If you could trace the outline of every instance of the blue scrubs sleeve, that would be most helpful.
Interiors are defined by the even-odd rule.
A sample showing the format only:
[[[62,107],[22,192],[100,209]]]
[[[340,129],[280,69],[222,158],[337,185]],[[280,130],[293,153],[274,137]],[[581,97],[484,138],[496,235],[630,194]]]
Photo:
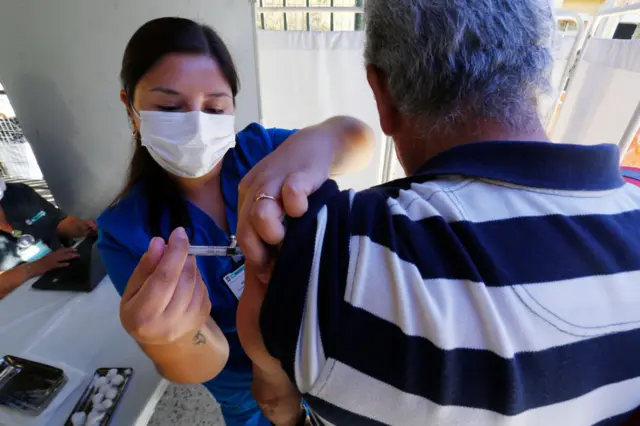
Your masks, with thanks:
[[[141,257],[133,254],[126,248],[117,242],[112,236],[107,233],[99,231],[98,248],[107,271],[108,275],[119,294],[122,295],[131,276],[138,264]]]
[[[227,167],[223,168],[223,172],[233,172],[237,177],[242,178],[252,168],[265,157],[272,153],[275,150],[287,139],[297,131],[277,128],[271,128],[267,129],[257,123],[252,123],[237,134],[237,143],[235,148],[232,152],[232,156],[235,161]]]
[[[297,131],[298,130],[292,130],[276,128],[267,129],[274,148],[271,151],[275,150],[276,148]]]

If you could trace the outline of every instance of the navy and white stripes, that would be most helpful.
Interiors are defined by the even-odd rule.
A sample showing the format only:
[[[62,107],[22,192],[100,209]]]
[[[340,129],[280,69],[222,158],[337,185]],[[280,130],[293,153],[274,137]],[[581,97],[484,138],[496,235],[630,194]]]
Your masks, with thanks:
[[[262,308],[261,327],[266,347],[305,395],[317,424],[354,425],[619,425],[640,403],[640,190],[620,179],[615,148],[496,142],[461,147],[426,164],[416,176],[359,193],[339,192],[333,183],[326,184],[312,199],[310,214],[291,223]],[[569,157],[575,159],[568,174],[561,163]],[[518,146],[527,154],[512,155]]]

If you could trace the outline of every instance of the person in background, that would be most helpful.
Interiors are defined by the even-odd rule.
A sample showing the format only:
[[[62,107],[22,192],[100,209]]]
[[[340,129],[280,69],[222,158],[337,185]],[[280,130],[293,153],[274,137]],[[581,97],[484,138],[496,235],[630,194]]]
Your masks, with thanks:
[[[204,383],[219,403],[227,426],[267,424],[251,394],[252,364],[240,345],[236,330],[236,308],[244,286],[243,257],[201,257],[196,259],[187,255],[188,245],[230,246],[238,224],[238,185],[251,168],[261,169],[262,192],[277,200],[288,202],[292,209],[303,209],[307,193],[329,176],[355,170],[367,164],[373,151],[372,130],[353,118],[337,117],[303,130],[267,129],[255,122],[236,134],[234,124],[235,102],[239,89],[238,75],[229,51],[220,37],[208,26],[180,18],[162,18],[146,23],[131,38],[124,53],[121,75],[122,89],[121,98],[131,119],[135,148],[125,188],[115,203],[98,218],[100,232],[98,246],[113,284],[122,296],[120,315],[124,327],[156,365],[159,372],[167,379],[179,383]],[[274,151],[281,160],[274,168],[261,168],[259,162]],[[322,171],[324,177],[315,183],[308,180],[304,172],[311,166]]]
[[[237,237],[247,259],[245,288],[238,310],[238,330],[242,345],[254,363],[254,395],[267,417],[278,426],[302,422],[301,395],[309,405],[313,424],[350,425],[623,425],[640,404],[640,222],[640,189],[625,182],[620,173],[620,152],[615,145],[582,146],[550,143],[536,113],[536,96],[548,86],[555,23],[548,0],[499,1],[368,0],[365,7],[367,77],[376,99],[382,130],[392,138],[407,178],[360,192],[340,192],[333,181],[325,184],[309,200],[307,215],[289,221],[269,280],[265,281],[267,245],[254,251],[254,232],[271,245],[279,243],[272,235],[284,233],[274,201],[257,198],[250,181],[240,195],[240,221]],[[278,160],[266,158],[263,168]],[[244,179],[258,178],[251,171]]]
[[[636,168],[636,169],[640,168],[640,129],[639,128],[629,148],[625,154],[623,158],[622,165],[624,167]]]
[[[65,248],[63,242],[71,242],[75,239],[97,234],[97,226],[94,220],[84,220],[69,216],[37,194],[35,190],[22,183],[7,183],[0,177],[0,299],[29,279],[54,269],[67,267],[70,260],[79,257],[74,248]]]
[[[640,143],[639,145],[640,138],[640,128],[623,158],[622,167],[622,174],[626,181],[637,186],[640,186]]]

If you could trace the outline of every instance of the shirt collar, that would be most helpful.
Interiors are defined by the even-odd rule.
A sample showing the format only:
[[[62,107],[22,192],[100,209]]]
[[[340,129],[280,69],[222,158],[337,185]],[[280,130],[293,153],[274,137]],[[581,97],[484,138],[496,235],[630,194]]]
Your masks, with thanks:
[[[429,160],[415,174],[431,176],[456,174],[469,177],[489,179],[530,187],[561,190],[594,191],[616,189],[625,184],[620,171],[620,155],[617,145],[607,144],[591,146],[560,144],[545,142],[488,141],[466,144],[450,149]]]

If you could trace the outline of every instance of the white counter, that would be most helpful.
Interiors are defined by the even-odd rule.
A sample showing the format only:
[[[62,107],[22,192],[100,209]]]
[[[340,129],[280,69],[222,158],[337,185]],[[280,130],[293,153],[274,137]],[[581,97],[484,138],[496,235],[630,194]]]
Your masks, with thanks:
[[[31,290],[31,283],[27,283],[0,301],[0,356],[13,355],[45,362],[65,364],[86,374],[81,385],[55,409],[52,416],[46,423],[52,426],[63,425],[97,368],[110,367],[133,368],[134,375],[128,386],[112,419],[111,424],[120,426],[137,425],[146,425],[157,403],[167,386],[167,382],[158,375],[153,364],[126,333],[120,324],[119,315],[120,298],[109,279],[105,279],[91,294]]]

